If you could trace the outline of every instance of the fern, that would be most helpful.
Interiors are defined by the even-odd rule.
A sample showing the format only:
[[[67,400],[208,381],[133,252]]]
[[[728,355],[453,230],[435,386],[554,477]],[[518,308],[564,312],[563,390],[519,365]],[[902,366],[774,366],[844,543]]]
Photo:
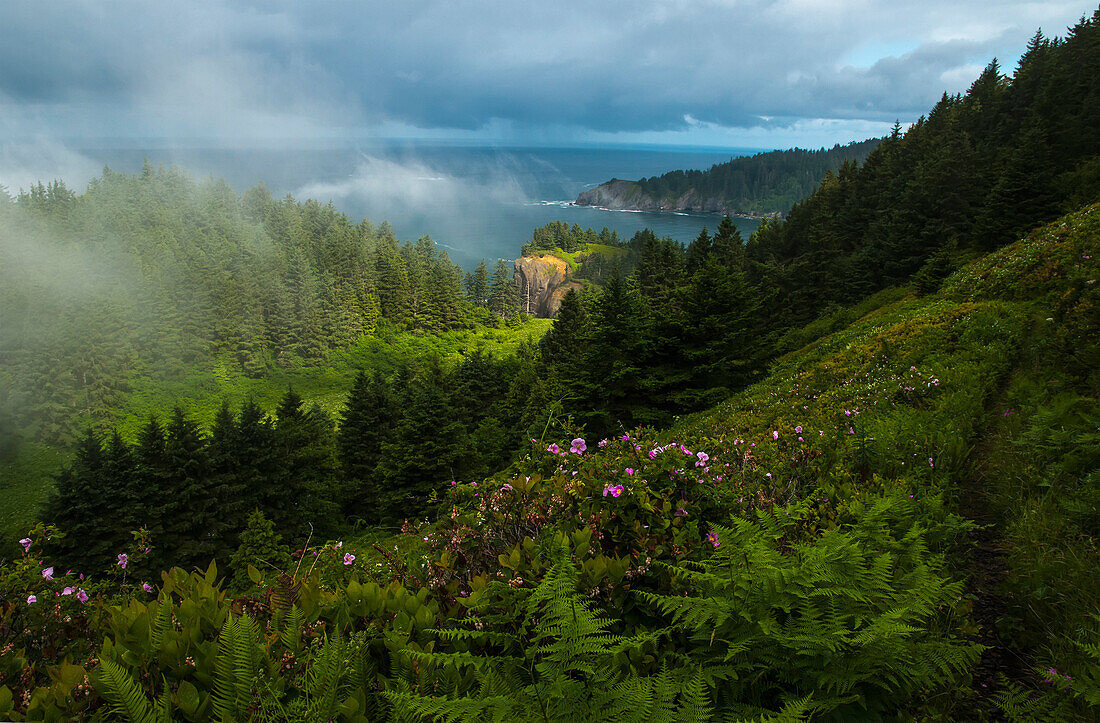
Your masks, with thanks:
[[[708,721],[710,705],[709,689],[702,672],[687,666],[662,666],[657,674],[645,677],[623,662],[655,644],[666,635],[661,630],[625,637],[612,634],[613,621],[577,592],[579,572],[563,549],[538,585],[515,596],[515,591],[500,589],[500,598],[489,595],[469,605],[480,619],[504,620],[500,605],[518,604],[519,621],[508,631],[438,631],[440,640],[465,647],[457,651],[404,651],[401,656],[415,663],[418,671],[436,670],[431,694],[412,685],[383,693],[393,706],[398,720],[424,720],[567,721],[574,723],[585,721]],[[498,652],[489,653],[484,646],[491,645]],[[476,684],[467,684],[471,672]]]
[[[109,703],[112,714],[134,723],[151,723],[155,720],[153,708],[138,683],[134,681],[124,668],[108,658],[103,658],[100,663],[100,668],[94,679],[95,686]]]
[[[638,594],[692,639],[691,655],[707,669],[719,670],[715,684],[724,706],[734,711],[740,706],[773,711],[790,695],[813,696],[812,709],[819,714],[895,709],[909,695],[955,682],[976,662],[982,647],[955,640],[936,631],[937,610],[961,596],[962,586],[940,574],[938,559],[927,551],[926,532],[892,497],[874,499],[852,514],[859,523],[846,530],[831,530],[808,542],[790,543],[797,506],[753,521],[733,519],[729,528],[718,528],[722,545],[705,565],[675,570],[688,595]]]
[[[213,708],[219,719],[225,721],[246,718],[254,697],[253,687],[259,671],[260,655],[258,644],[259,630],[257,623],[247,615],[236,617],[230,615],[224,622],[219,638],[218,654],[215,663],[215,686],[213,698]]]

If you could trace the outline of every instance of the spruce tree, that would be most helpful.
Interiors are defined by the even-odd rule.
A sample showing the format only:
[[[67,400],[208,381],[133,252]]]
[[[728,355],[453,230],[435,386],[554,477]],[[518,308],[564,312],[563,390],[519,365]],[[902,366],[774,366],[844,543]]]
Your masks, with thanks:
[[[171,498],[166,507],[165,531],[162,549],[170,565],[205,568],[216,555],[216,531],[219,527],[219,506],[212,489],[207,443],[205,436],[195,421],[187,417],[181,408],[177,407],[167,428],[165,444],[166,472],[166,492]]]
[[[248,508],[244,494],[245,486],[241,470],[246,461],[241,455],[240,429],[226,399],[217,413],[211,431],[208,447],[209,470],[210,478],[209,489],[218,506],[219,511],[209,532],[214,541],[216,555],[224,561],[236,546],[236,539],[245,522],[245,514]]]
[[[489,300],[489,277],[485,259],[481,259],[475,270],[469,277],[469,282],[467,286],[467,297],[476,307],[486,307]]]
[[[111,528],[114,517],[113,499],[104,494],[105,460],[100,438],[89,430],[79,442],[72,463],[62,469],[57,479],[56,489],[42,511],[42,517],[46,522],[56,525],[65,537],[50,542],[50,552],[59,564],[81,573],[96,573],[106,568],[120,530]]]
[[[374,473],[381,456],[382,445],[392,431],[397,420],[397,412],[387,383],[375,370],[367,372],[360,371],[348,396],[338,433],[338,444],[341,470],[348,492],[347,512],[375,522],[378,517],[378,501],[382,492]]]
[[[490,285],[489,300],[488,306],[491,311],[505,318],[509,318],[518,313],[520,306],[520,296],[514,280],[514,276],[503,259],[499,259],[495,265]]]
[[[240,542],[229,563],[232,573],[231,587],[236,590],[246,590],[252,585],[248,575],[248,566],[251,565],[266,574],[275,570],[282,572],[290,572],[291,558],[288,547],[283,543],[281,535],[276,532],[274,523],[266,518],[261,510],[250,512],[245,529],[240,533]]]
[[[712,240],[705,225],[697,237],[688,245],[686,253],[686,271],[689,276],[695,273],[698,269],[702,267],[706,260],[710,256],[712,249]]]

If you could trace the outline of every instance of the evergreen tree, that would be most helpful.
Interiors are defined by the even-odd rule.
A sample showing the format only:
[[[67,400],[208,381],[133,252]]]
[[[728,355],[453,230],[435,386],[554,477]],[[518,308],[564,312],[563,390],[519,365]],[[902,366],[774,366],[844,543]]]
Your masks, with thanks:
[[[135,449],[136,464],[134,477],[135,493],[142,516],[142,526],[149,530],[154,550],[149,562],[153,567],[163,567],[167,564],[166,527],[169,517],[168,507],[173,493],[170,487],[168,461],[164,428],[154,415],[141,429]]]
[[[638,292],[630,287],[614,274],[594,304],[584,359],[584,368],[575,379],[565,381],[567,385],[582,394],[578,413],[595,434],[605,434],[621,427],[629,429],[641,418],[646,417],[650,403],[642,385],[642,371],[647,361],[649,346],[645,316]]]
[[[252,586],[248,575],[248,566],[252,565],[264,573],[274,570],[286,573],[291,572],[291,558],[289,550],[275,530],[274,523],[267,519],[261,510],[256,509],[249,515],[246,526],[240,536],[240,543],[230,561],[232,576],[231,588],[237,590],[247,590]]]
[[[698,409],[715,404],[736,389],[745,386],[761,368],[763,345],[757,325],[757,304],[754,290],[746,281],[741,272],[727,270],[714,254],[679,294],[681,312],[678,347],[689,376],[677,397],[679,404],[688,409]]]
[[[63,468],[57,479],[56,490],[44,507],[42,514],[43,519],[55,525],[64,534],[63,538],[52,541],[50,551],[59,564],[82,573],[94,573],[106,568],[113,553],[114,543],[124,531],[112,527],[114,516],[113,500],[104,493],[106,465],[102,445],[98,436],[89,430],[81,440],[71,464]]]
[[[744,242],[730,215],[723,216],[711,243],[712,254],[725,269],[736,270],[743,268],[744,262]]]
[[[469,275],[466,291],[468,300],[477,307],[486,307],[489,300],[489,277],[485,259],[481,259],[478,265],[473,273]]]
[[[280,497],[279,502],[285,506],[268,511],[276,525],[293,539],[304,538],[312,525],[314,530],[321,533],[331,528],[338,516],[338,507],[332,497],[333,483],[336,478],[337,458],[333,421],[317,406],[304,410],[302,398],[292,389],[288,389],[276,412],[274,433],[275,455],[279,480],[289,490],[289,494]]]
[[[431,498],[456,478],[455,468],[468,444],[462,425],[456,416],[451,397],[446,388],[444,371],[436,360],[427,370],[417,375],[404,392],[401,399],[402,413],[391,438],[382,444],[382,453],[377,473],[383,482],[380,508],[385,518],[392,521],[417,518],[429,509]]]
[[[212,538],[216,556],[224,561],[237,545],[237,537],[244,525],[247,506],[242,468],[247,462],[241,455],[240,426],[231,411],[227,400],[223,401],[212,427],[208,445],[208,454],[210,481],[209,488],[219,510],[217,517],[209,532]]]
[[[686,272],[689,276],[693,274],[705,264],[706,260],[710,257],[713,243],[706,227],[704,226],[697,237],[688,245],[686,253]]]
[[[366,372],[360,371],[348,396],[338,433],[338,442],[341,471],[348,489],[348,513],[373,521],[377,521],[382,490],[375,475],[375,470],[380,460],[382,447],[396,424],[398,416],[391,393],[384,379],[375,371]]]
[[[520,295],[512,273],[503,259],[499,259],[494,269],[490,286],[488,307],[493,312],[505,318],[509,318],[517,314],[520,307]]]
[[[169,565],[206,568],[217,552],[217,532],[220,528],[220,512],[217,500],[213,492],[206,438],[195,421],[187,417],[181,408],[176,407],[166,430],[165,447],[166,474],[164,479],[168,498],[165,505],[164,534],[161,551]]]

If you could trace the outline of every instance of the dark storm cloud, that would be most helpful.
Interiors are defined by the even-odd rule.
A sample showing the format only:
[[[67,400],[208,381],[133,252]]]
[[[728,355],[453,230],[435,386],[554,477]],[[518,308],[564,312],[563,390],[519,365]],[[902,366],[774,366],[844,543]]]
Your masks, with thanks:
[[[1056,35],[1088,9],[1078,3],[959,2],[868,2],[833,0],[646,0],[603,2],[518,3],[513,0],[374,2],[185,2],[177,3],[7,0],[0,8],[0,128],[10,134],[38,123],[48,132],[73,135],[315,135],[379,126],[474,130],[499,121],[518,129],[567,128],[596,131],[657,131],[687,128],[694,122],[730,127],[788,124],[800,119],[912,120],[945,91],[962,91],[993,54],[1017,53],[1039,24]]]

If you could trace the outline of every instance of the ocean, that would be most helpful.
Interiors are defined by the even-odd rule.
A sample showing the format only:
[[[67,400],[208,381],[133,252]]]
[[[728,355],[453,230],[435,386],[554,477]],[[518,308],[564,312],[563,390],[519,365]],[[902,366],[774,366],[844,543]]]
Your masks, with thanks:
[[[747,148],[697,149],[643,147],[557,148],[492,147],[395,142],[386,144],[352,145],[321,149],[230,149],[143,147],[139,144],[79,149],[81,154],[94,162],[128,174],[139,172],[145,159],[155,164],[179,165],[199,177],[222,177],[239,192],[262,181],[277,199],[289,194],[302,201],[308,198],[331,203],[355,221],[365,218],[377,224],[388,220],[401,240],[428,235],[457,263],[470,270],[480,259],[515,258],[535,227],[558,220],[598,229],[606,226],[627,239],[644,227],[687,244],[705,226],[713,230],[720,219],[713,215],[611,211],[570,205],[579,193],[612,178],[637,179],[677,169],[700,169],[760,150]],[[758,220],[738,218],[736,222],[745,238],[758,226]]]

